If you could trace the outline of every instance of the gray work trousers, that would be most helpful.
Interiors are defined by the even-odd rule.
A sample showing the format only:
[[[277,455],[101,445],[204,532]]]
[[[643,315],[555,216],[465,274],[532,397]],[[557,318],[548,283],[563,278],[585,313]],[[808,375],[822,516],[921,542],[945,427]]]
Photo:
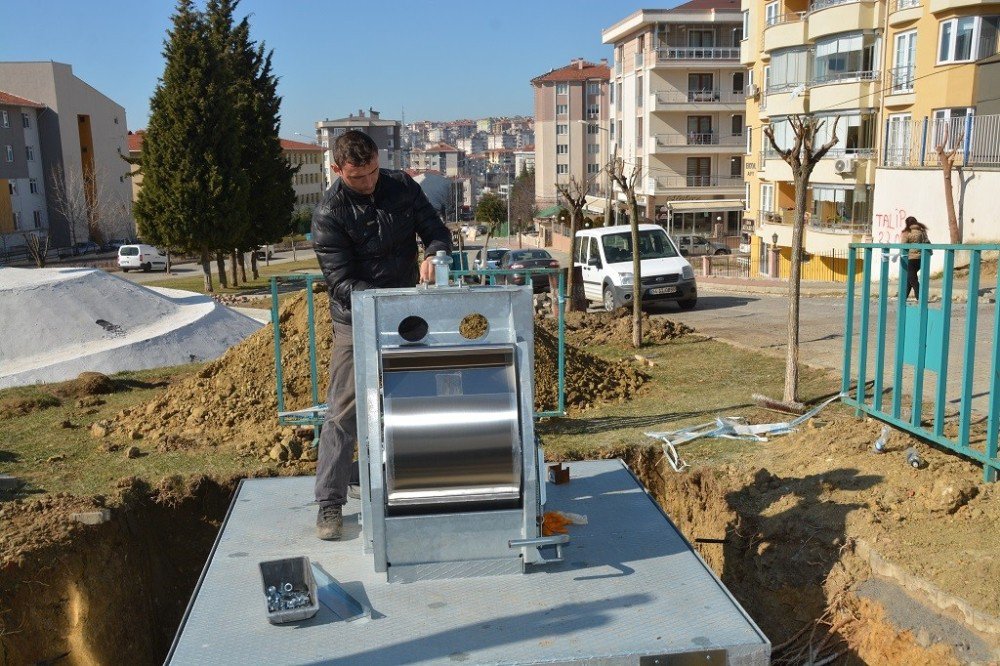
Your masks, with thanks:
[[[353,333],[351,325],[333,322],[333,345],[329,369],[330,377],[327,399],[328,407],[321,433],[318,451],[315,497],[319,506],[342,505],[346,503],[348,482],[357,480],[353,459],[354,447],[357,436],[356,399],[353,354]]]

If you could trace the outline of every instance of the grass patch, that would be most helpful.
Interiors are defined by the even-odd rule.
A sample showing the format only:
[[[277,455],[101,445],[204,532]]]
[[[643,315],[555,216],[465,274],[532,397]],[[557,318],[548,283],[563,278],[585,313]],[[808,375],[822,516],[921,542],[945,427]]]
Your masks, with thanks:
[[[258,264],[259,277],[235,287],[223,288],[219,285],[213,262],[213,286],[216,294],[245,294],[270,288],[269,280],[273,276],[279,276],[288,275],[301,270],[318,270],[319,266],[316,258],[313,254],[310,258],[292,262],[288,262],[266,266],[262,264]],[[185,290],[205,294],[203,274],[198,274],[182,278],[165,279],[144,283],[144,286],[161,287]]]

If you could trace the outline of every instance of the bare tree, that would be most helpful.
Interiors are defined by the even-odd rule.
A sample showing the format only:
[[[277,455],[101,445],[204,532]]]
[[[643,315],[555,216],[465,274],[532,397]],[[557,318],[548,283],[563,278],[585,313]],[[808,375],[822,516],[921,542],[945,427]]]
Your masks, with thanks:
[[[64,219],[67,222],[71,245],[80,241],[89,230],[94,200],[98,200],[97,193],[92,189],[88,192],[88,187],[95,188],[97,181],[73,172],[67,173],[60,164],[51,169],[49,183],[50,211]]]
[[[785,149],[778,146],[774,136],[774,127],[770,124],[762,130],[776,152],[791,168],[795,191],[795,210],[793,224],[789,286],[789,306],[786,367],[783,401],[788,408],[799,408],[797,395],[798,383],[799,319],[801,283],[802,242],[805,220],[807,194],[811,174],[817,164],[839,140],[836,132],[839,116],[833,120],[830,139],[816,150],[815,143],[817,134],[825,123],[811,116],[792,115],[788,121],[794,133],[794,141],[791,148]]]
[[[959,135],[952,148],[948,151],[949,135],[949,124],[944,125],[942,140],[935,147],[942,170],[944,185],[945,206],[948,219],[950,242],[956,244],[961,243],[961,236],[956,213],[952,182],[952,170],[954,166],[959,146],[963,141],[963,136]]]
[[[577,287],[575,279],[576,233],[579,223],[583,217],[582,212],[586,204],[586,197],[595,178],[588,179],[584,184],[580,182],[572,174],[567,184],[556,184],[557,192],[565,202],[570,213],[569,248],[569,266],[566,284],[566,292],[570,298],[568,310],[576,311],[578,302],[585,299],[578,298],[576,293]]]
[[[632,343],[635,348],[640,348],[642,343],[641,304],[641,259],[639,249],[638,226],[639,222],[638,205],[635,193],[635,185],[641,171],[638,165],[634,166],[630,175],[626,176],[625,172],[624,159],[616,157],[607,167],[612,180],[626,196],[630,210],[631,243],[632,247],[633,269],[632,299],[633,303],[632,314]]]
[[[48,233],[41,233],[34,231],[29,231],[22,234],[29,255],[38,268],[44,268],[46,264],[48,251],[50,242]]]

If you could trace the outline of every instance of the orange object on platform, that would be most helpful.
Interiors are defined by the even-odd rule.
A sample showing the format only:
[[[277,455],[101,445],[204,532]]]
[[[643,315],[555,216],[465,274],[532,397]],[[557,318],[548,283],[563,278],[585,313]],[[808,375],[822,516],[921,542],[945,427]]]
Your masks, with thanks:
[[[551,511],[543,513],[542,528],[542,536],[551,536],[557,534],[564,534],[568,533],[566,526],[571,524],[571,520],[566,517],[561,513],[557,511]]]

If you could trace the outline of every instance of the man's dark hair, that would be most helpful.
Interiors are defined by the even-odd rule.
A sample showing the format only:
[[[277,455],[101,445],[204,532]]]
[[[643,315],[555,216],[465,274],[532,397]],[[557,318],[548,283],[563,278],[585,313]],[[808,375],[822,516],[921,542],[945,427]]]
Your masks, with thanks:
[[[334,161],[339,168],[349,163],[353,166],[362,166],[371,162],[373,158],[377,158],[378,148],[374,141],[366,134],[358,130],[348,130],[337,138],[335,142],[333,155]]]

